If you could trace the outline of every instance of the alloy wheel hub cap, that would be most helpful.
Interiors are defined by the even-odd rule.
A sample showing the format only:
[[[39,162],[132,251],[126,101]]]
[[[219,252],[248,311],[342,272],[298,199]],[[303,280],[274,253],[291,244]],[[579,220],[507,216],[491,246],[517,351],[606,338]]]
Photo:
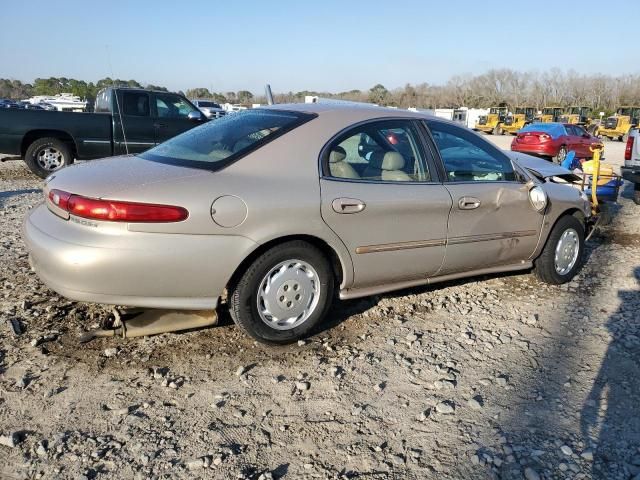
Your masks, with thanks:
[[[574,266],[578,258],[579,252],[579,238],[577,232],[573,229],[566,229],[563,233],[559,240],[555,250],[555,256],[554,261],[556,272],[561,275],[566,275]]]
[[[272,268],[264,277],[259,285],[257,296],[257,306],[261,320],[270,327],[279,330],[289,330],[300,325],[310,317],[318,305],[320,293],[320,284],[318,274],[311,265],[303,261],[293,259],[280,263]]]
[[[55,170],[63,166],[64,162],[64,158],[61,152],[54,148],[50,147],[41,150],[38,152],[37,157],[38,164],[43,168],[47,170]]]

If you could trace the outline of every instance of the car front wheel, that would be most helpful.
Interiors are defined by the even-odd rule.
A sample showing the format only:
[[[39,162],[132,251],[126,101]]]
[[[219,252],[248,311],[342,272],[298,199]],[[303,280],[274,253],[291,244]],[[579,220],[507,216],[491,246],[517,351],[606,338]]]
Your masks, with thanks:
[[[570,215],[565,215],[559,219],[550,234],[543,250],[539,257],[534,262],[535,272],[538,278],[545,283],[557,285],[569,282],[576,274],[580,268],[584,249],[584,226],[578,219]]]
[[[233,321],[258,341],[270,344],[286,344],[308,336],[325,317],[331,305],[334,287],[334,276],[329,263],[321,251],[314,246],[304,241],[295,240],[275,246],[256,258],[229,291],[229,308]]]

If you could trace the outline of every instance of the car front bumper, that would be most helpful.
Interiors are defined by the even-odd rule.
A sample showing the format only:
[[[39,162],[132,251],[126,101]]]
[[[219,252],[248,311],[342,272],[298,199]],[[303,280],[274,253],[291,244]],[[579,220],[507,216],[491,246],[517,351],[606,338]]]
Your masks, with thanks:
[[[231,276],[246,254],[255,248],[255,243],[245,237],[218,235],[196,235],[132,232],[125,229],[103,232],[96,227],[74,224],[53,214],[43,204],[30,211],[23,224],[23,238],[29,252],[29,260],[38,277],[51,289],[66,297],[74,300],[119,305],[154,308],[208,310],[216,308],[219,298]]]

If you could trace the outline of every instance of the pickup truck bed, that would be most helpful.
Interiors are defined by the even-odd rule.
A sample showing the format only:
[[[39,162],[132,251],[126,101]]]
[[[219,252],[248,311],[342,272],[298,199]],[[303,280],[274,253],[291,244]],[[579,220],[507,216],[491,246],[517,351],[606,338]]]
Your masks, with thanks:
[[[112,116],[107,113],[86,113],[12,109],[0,109],[0,152],[14,155],[23,156],[27,148],[35,139],[45,137],[56,137],[71,143],[77,158],[82,159],[98,158],[113,155],[112,134]]]

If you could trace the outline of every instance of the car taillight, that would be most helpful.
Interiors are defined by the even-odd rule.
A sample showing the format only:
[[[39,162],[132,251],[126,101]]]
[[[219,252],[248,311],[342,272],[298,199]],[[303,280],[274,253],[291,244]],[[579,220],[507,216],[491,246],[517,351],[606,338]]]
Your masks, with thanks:
[[[625,151],[624,160],[629,161],[632,157],[632,153],[635,137],[631,136],[629,136],[626,144]]]
[[[51,202],[58,207],[64,210],[68,210],[68,201],[71,195],[70,193],[55,189],[51,189],[48,196]]]
[[[152,204],[90,198],[54,189],[49,192],[49,198],[57,206],[76,216],[97,220],[121,222],[148,223],[159,222],[177,222],[185,220],[188,216],[188,211],[182,207],[167,205]]]
[[[547,141],[551,139],[552,138],[548,135],[546,134],[542,134],[540,135],[539,136],[539,140],[542,141]]]

